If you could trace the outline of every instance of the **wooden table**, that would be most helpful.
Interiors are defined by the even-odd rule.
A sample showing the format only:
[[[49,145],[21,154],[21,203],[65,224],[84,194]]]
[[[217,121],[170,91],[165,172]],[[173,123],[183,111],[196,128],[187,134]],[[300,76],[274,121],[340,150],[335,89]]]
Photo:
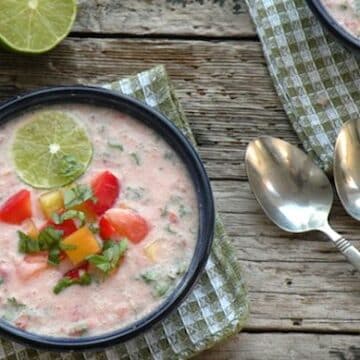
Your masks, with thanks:
[[[71,36],[50,54],[39,57],[24,57],[1,52],[0,58],[0,96],[4,98],[30,88],[55,84],[88,83],[103,83],[163,63],[167,67],[192,126],[213,185],[218,205],[247,280],[251,298],[251,316],[244,331],[227,342],[199,356],[198,360],[245,359],[360,359],[360,298],[360,278],[331,245],[318,234],[291,236],[276,228],[263,214],[250,191],[244,168],[244,152],[249,141],[262,134],[277,136],[296,144],[299,142],[288,121],[271,82],[258,38],[242,0],[78,0],[80,8],[77,23]],[[331,216],[334,227],[358,245],[360,225],[348,217],[337,201]]]

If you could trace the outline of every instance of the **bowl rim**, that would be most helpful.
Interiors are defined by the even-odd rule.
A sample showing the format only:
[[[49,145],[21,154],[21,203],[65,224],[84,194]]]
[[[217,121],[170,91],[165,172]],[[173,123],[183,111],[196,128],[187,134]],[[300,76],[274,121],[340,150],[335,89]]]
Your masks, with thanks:
[[[5,122],[31,108],[38,106],[49,106],[61,103],[79,103],[93,104],[108,107],[112,107],[135,118],[159,133],[170,145],[182,159],[187,168],[197,194],[199,217],[198,236],[193,256],[187,271],[179,283],[157,308],[145,316],[123,328],[99,335],[79,338],[51,337],[28,332],[19,329],[3,320],[0,320],[0,335],[35,348],[57,351],[76,351],[101,349],[124,342],[147,330],[175,310],[190,292],[198,278],[204,269],[209,256],[214,235],[215,217],[214,201],[209,179],[203,164],[195,148],[180,130],[165,116],[136,99],[115,92],[110,90],[92,86],[60,86],[39,89],[10,99],[0,105],[0,124]]]
[[[324,5],[322,1],[318,0],[306,0],[309,6],[317,16],[328,28],[333,34],[345,42],[345,44],[353,50],[360,50],[360,36],[359,38],[352,34],[334,18]]]

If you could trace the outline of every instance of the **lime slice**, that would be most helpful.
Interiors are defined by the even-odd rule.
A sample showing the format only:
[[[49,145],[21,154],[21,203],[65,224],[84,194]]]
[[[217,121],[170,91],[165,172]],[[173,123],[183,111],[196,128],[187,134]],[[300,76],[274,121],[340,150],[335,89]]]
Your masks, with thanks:
[[[17,174],[25,182],[34,187],[47,189],[64,186],[72,182],[85,172],[92,158],[92,145],[88,137],[84,128],[77,123],[75,119],[65,112],[55,111],[43,111],[38,113],[29,121],[16,130],[14,141],[12,147],[12,154]]]
[[[56,46],[59,42],[65,38],[70,31],[76,16],[76,0],[0,0],[0,40],[5,46],[14,51],[34,54],[46,52]]]

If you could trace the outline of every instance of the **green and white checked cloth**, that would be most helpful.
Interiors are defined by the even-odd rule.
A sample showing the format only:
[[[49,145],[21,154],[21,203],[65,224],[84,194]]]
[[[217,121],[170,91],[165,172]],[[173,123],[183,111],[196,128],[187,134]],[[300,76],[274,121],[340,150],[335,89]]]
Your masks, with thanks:
[[[257,29],[274,83],[289,118],[305,149],[317,163],[321,165],[326,171],[331,172],[334,146],[338,132],[345,121],[359,117],[360,95],[360,74],[359,69],[360,59],[356,59],[349,51],[322,27],[320,23],[311,12],[304,0],[246,0],[252,17]]]
[[[182,304],[169,317],[146,333],[135,338],[123,344],[98,353],[73,353],[61,354],[36,351],[11,342],[0,338],[0,360],[105,360],[186,359],[212,346],[216,343],[240,331],[248,316],[248,306],[247,293],[242,275],[238,264],[234,256],[234,252],[228,240],[221,221],[217,215],[215,235],[213,246],[206,268],[192,292]],[[178,126],[195,145],[194,137],[180,105],[176,97],[164,67],[158,66],[135,76],[108,84],[104,87],[135,97],[162,112]]]

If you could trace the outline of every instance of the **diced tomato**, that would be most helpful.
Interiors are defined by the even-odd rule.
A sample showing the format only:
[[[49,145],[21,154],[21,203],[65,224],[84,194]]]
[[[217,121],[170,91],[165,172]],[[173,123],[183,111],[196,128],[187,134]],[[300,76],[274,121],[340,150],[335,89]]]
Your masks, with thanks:
[[[0,220],[7,223],[14,224],[21,224],[25,220],[32,216],[31,204],[30,193],[28,190],[21,190],[11,197],[1,206],[0,211]]]
[[[97,215],[101,215],[107,210],[111,208],[115,203],[118,197],[120,192],[121,186],[120,182],[117,177],[108,171],[105,171],[100,174],[92,181],[91,186],[93,193],[97,200],[96,202],[91,201],[90,200],[88,204]]]
[[[99,231],[100,237],[104,240],[108,240],[112,239],[117,235],[117,231],[116,230],[110,221],[104,216],[100,218],[99,225]]]
[[[46,227],[51,227],[55,229],[56,230],[63,231],[63,236],[64,238],[70,235],[76,231],[77,231],[77,227],[75,223],[72,219],[67,219],[69,220],[65,220],[62,224],[56,224],[51,220],[47,221],[45,224],[42,228],[43,229]]]
[[[149,226],[145,219],[141,216],[132,210],[119,208],[115,208],[107,211],[105,216],[113,226],[116,230],[117,234],[127,238],[134,243],[138,243],[145,238],[149,231]]]
[[[174,224],[178,223],[179,220],[177,215],[175,213],[171,212],[168,213],[168,218],[171,223]]]
[[[79,266],[76,267],[70,270],[64,274],[64,277],[67,277],[71,279],[78,279],[82,276],[84,272],[88,272],[89,268],[89,264],[87,261],[85,262]]]

